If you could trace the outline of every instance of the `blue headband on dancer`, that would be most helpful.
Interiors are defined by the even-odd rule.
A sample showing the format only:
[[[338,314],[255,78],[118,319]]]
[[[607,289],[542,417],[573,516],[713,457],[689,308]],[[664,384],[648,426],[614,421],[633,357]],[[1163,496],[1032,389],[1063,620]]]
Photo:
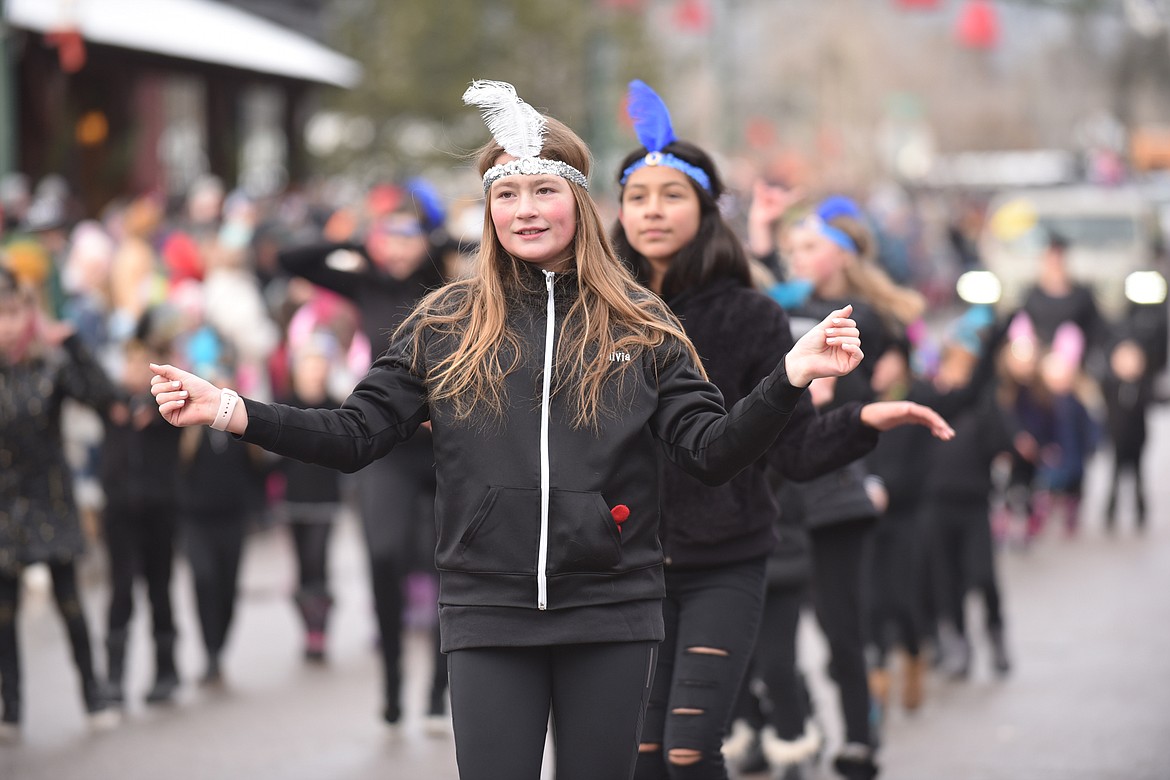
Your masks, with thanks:
[[[644,167],[665,166],[681,171],[711,194],[710,178],[703,169],[662,150],[676,140],[668,109],[654,90],[642,81],[636,80],[629,83],[627,112],[633,124],[636,135],[648,152],[645,156],[628,167],[623,172],[620,182],[623,187],[632,173]]]
[[[844,231],[830,224],[830,220],[843,216],[858,220],[864,220],[864,214],[858,206],[851,200],[842,196],[831,196],[822,202],[818,207],[815,213],[801,220],[800,225],[812,229],[842,248],[852,253],[859,254],[860,249],[855,240]]]

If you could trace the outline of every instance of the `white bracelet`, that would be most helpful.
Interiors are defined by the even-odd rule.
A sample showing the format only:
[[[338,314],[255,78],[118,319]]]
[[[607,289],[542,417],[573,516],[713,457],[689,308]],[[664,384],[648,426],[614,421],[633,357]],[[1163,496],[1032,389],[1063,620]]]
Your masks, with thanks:
[[[218,412],[210,427],[215,430],[226,431],[239,399],[238,395],[234,390],[224,387],[221,391],[221,400]]]

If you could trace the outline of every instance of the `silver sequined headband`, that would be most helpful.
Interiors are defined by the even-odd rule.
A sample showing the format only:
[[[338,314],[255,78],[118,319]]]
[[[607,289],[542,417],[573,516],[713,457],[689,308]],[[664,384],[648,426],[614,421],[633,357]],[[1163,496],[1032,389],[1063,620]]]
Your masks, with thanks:
[[[546,128],[546,120],[543,116],[520,98],[511,84],[495,81],[474,81],[463,95],[463,103],[479,107],[487,127],[504,151],[517,159],[490,168],[484,173],[483,182],[485,195],[496,180],[511,175],[530,175],[549,174],[559,176],[588,190],[588,178],[579,170],[565,162],[540,157]]]

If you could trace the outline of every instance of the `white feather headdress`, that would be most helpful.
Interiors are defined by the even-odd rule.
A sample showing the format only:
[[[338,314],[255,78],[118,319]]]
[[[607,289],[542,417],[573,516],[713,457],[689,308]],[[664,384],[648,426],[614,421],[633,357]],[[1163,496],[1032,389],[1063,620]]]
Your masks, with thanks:
[[[547,127],[546,118],[519,97],[513,85],[501,81],[475,80],[465,92],[462,98],[465,104],[480,108],[485,123],[495,139],[506,153],[518,159],[490,168],[484,175],[484,190],[486,194],[494,181],[505,176],[516,175],[552,174],[560,176],[588,189],[587,177],[576,168],[562,161],[540,158]]]

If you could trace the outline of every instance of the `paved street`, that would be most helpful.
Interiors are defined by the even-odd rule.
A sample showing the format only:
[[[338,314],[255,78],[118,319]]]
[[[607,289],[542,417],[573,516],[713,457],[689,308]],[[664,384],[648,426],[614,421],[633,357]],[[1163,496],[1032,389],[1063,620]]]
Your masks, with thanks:
[[[278,527],[251,537],[242,577],[243,592],[226,658],[227,690],[211,693],[188,682],[174,707],[148,709],[138,702],[149,681],[147,626],[142,611],[136,617],[130,688],[132,702],[124,725],[111,733],[91,734],[87,731],[63,632],[45,592],[32,584],[21,619],[27,709],[23,743],[0,746],[0,780],[192,780],[210,778],[261,780],[456,778],[451,739],[425,734],[421,714],[429,661],[421,632],[411,640],[407,662],[415,670],[410,709],[400,731],[390,732],[379,722],[379,682],[372,618],[357,527],[345,521],[337,535],[332,568],[339,596],[328,666],[307,669],[301,661],[297,618],[287,597],[293,577],[289,541]],[[896,711],[890,717],[882,756],[883,776],[896,780],[1046,780],[1167,780],[1170,768],[1170,479],[1170,408],[1157,411],[1148,471],[1154,512],[1150,532],[1139,538],[1126,517],[1114,538],[1101,529],[1103,463],[1096,463],[1088,488],[1085,530],[1076,540],[1051,532],[1029,552],[1002,555],[1001,569],[1015,670],[1007,681],[993,680],[980,642],[973,679],[962,684],[932,680],[927,706],[913,718]],[[197,678],[202,664],[188,571],[180,567],[174,587],[182,634],[180,666],[187,681]],[[811,629],[803,637],[804,662],[820,680],[814,691],[831,730],[837,723],[822,674],[823,646]],[[100,627],[105,598],[100,560],[87,561],[92,625]]]

